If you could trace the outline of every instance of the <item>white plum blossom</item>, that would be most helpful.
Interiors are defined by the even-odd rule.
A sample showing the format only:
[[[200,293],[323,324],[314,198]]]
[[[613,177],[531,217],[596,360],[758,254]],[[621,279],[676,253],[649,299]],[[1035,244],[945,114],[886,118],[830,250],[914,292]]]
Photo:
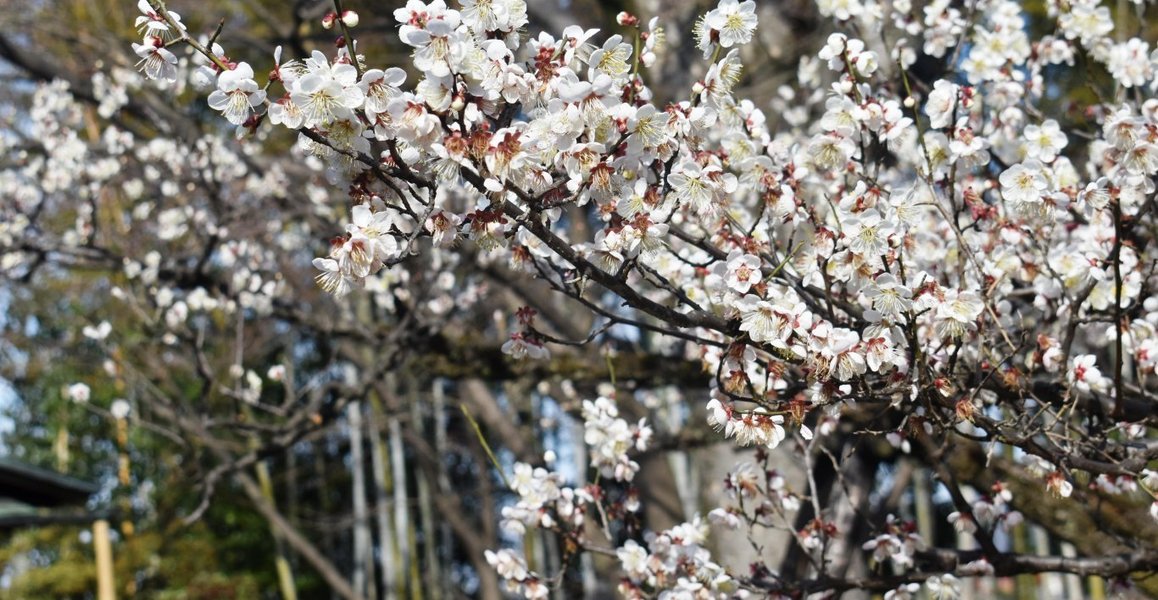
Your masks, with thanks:
[[[1026,152],[1027,158],[1040,160],[1045,163],[1053,162],[1061,150],[1066,146],[1067,142],[1065,134],[1061,132],[1059,123],[1052,119],[1044,121],[1041,126],[1030,125],[1025,128],[1024,133]]]
[[[762,277],[760,267],[761,262],[759,257],[749,254],[742,254],[734,251],[726,264],[727,270],[726,281],[729,288],[740,294],[746,294],[754,283],[759,283]]]
[[[166,10],[164,15],[156,11],[147,0],[138,0],[137,7],[142,14],[135,19],[135,27],[147,36],[157,36],[166,39],[172,39],[186,30],[186,26],[182,22],[180,14],[171,10]],[[177,24],[175,29],[170,23]]]
[[[1058,23],[1066,38],[1071,40],[1078,39],[1083,46],[1091,47],[1095,46],[1095,41],[1110,33],[1114,27],[1110,11],[1107,6],[1089,2],[1074,2],[1070,6],[1068,11],[1062,13],[1058,18]]]
[[[501,349],[503,353],[509,355],[515,359],[528,358],[538,360],[549,358],[550,354],[549,350],[537,338],[516,332],[503,345]]]
[[[891,561],[894,567],[902,572],[912,566],[914,562],[914,554],[922,542],[919,537],[912,533],[906,533],[891,514],[887,524],[887,530],[861,545],[863,550],[872,552],[872,559],[877,562]]]
[[[959,88],[956,84],[939,78],[934,84],[933,90],[929,94],[925,107],[925,111],[930,120],[930,127],[937,129],[949,126],[953,121],[953,114],[957,107],[957,103]]]
[[[1028,206],[1038,206],[1042,204],[1045,193],[1049,186],[1048,181],[1042,172],[1041,163],[1027,162],[1014,165],[1002,173],[1000,179],[1002,196],[1020,210]]]
[[[629,577],[636,579],[641,579],[645,577],[647,572],[647,563],[648,553],[646,549],[633,540],[629,539],[622,547],[618,548],[616,552],[618,557],[622,564],[624,573]]]
[[[83,335],[87,338],[99,341],[103,340],[108,337],[112,330],[112,325],[106,320],[100,323],[96,326],[85,326],[82,330]]]
[[[713,10],[708,12],[704,19],[706,26],[717,40],[721,47],[728,48],[738,45],[744,45],[751,41],[753,33],[757,26],[758,20],[755,10],[757,3],[753,0],[721,0],[720,4]]]
[[[849,217],[845,222],[846,234],[849,238],[848,244],[850,251],[871,260],[875,261],[881,256],[887,253],[889,246],[888,239],[892,232],[891,226],[884,222],[879,212],[875,208],[871,208],[866,211]]]
[[[642,421],[635,425],[629,425],[625,420],[618,418],[618,410],[610,399],[601,397],[593,401],[584,401],[583,406],[583,414],[585,421],[584,441],[591,449],[591,464],[601,470],[605,476],[622,481],[631,481],[639,469],[639,465],[625,456],[628,449],[645,450],[652,435],[651,429]]]
[[[326,57],[320,51],[315,51],[311,58],[306,61],[307,72],[293,81],[290,97],[293,103],[302,114],[304,127],[324,127],[336,120],[352,120],[354,116],[353,110],[360,107],[365,100],[365,96],[357,81],[358,75],[353,65],[344,63],[331,65]]]
[[[243,62],[237,64],[233,69],[224,71],[218,76],[216,89],[208,97],[208,102],[211,108],[222,112],[227,121],[236,125],[242,125],[253,113],[255,108],[261,105],[265,101],[266,95],[265,90],[261,89],[254,79],[254,71],[248,63]]]
[[[917,597],[917,595],[921,588],[921,583],[911,582],[912,583],[902,584],[892,590],[887,591],[884,595],[884,600],[911,600]]]
[[[65,388],[65,396],[72,401],[79,404],[87,403],[91,397],[91,392],[90,388],[87,384],[78,382],[70,385]]]
[[[150,79],[158,79],[171,82],[176,80],[177,70],[177,57],[165,47],[163,39],[158,36],[146,36],[141,44],[132,44],[133,50],[140,59],[138,65],[142,72]]]
[[[1108,387],[1108,383],[1097,366],[1097,361],[1094,355],[1085,354],[1071,357],[1067,378],[1073,388],[1081,392],[1088,393],[1092,391],[1104,391]]]
[[[348,267],[344,268],[340,261],[330,258],[319,258],[313,259],[313,265],[322,272],[316,276],[319,286],[327,292],[331,293],[338,297],[344,296],[360,285],[362,281],[351,272]]]
[[[1114,79],[1126,88],[1143,86],[1153,78],[1153,67],[1149,55],[1149,44],[1141,39],[1137,38],[1131,38],[1125,42],[1115,45],[1110,49],[1107,66]]]
[[[960,596],[960,583],[958,579],[949,573],[943,575],[931,577],[925,581],[925,588],[931,600],[957,600]]]
[[[891,319],[898,319],[912,307],[912,291],[898,282],[895,276],[889,273],[885,273],[880,275],[870,284],[863,289],[867,298],[872,302],[872,306],[884,316]]]
[[[972,514],[955,511],[948,515],[947,520],[959,533],[972,534],[978,529]]]
[[[114,400],[110,406],[109,412],[114,418],[119,420],[127,418],[131,411],[131,404],[126,400],[122,398],[119,398]]]
[[[1046,476],[1046,489],[1056,496],[1063,498],[1067,498],[1071,496],[1075,487],[1064,474],[1059,471],[1054,471]]]
[[[946,295],[946,300],[937,305],[936,315],[938,319],[938,333],[944,337],[959,337],[974,329],[976,320],[980,316],[984,306],[982,300],[976,293],[971,291],[961,292],[949,291]]]

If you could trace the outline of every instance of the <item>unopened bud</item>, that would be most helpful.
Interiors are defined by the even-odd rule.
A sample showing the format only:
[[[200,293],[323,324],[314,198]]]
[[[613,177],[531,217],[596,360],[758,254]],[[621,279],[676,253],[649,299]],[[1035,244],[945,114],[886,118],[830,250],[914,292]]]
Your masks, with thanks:
[[[457,112],[461,112],[465,106],[465,102],[461,94],[455,94],[453,98],[450,106],[453,111]]]
[[[973,420],[975,410],[975,406],[970,398],[963,397],[955,404],[955,412],[958,419],[960,420],[972,422]]]
[[[337,19],[337,15],[333,12],[328,12],[322,19],[322,24],[323,28],[327,30],[332,29]]]
[[[911,96],[904,98],[903,105],[908,108],[912,108],[916,105],[915,99]]]
[[[347,27],[352,28],[357,26],[360,21],[359,15],[355,12],[350,10],[347,10],[342,13],[341,18],[342,23]]]
[[[700,94],[704,91],[705,87],[704,83],[701,81],[697,81],[694,85],[693,83],[692,92],[695,94]]]
[[[335,41],[335,46],[338,48],[344,48],[346,45],[346,40],[344,36],[338,36]]]
[[[639,21],[637,17],[625,11],[621,11],[616,18],[617,23],[622,26],[634,26],[638,25]]]

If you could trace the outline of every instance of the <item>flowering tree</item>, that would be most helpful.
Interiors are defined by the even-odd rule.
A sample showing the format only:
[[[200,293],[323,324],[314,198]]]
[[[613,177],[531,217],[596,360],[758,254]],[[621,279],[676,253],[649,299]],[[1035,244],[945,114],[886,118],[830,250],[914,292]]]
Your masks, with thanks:
[[[1157,60],[1125,11],[1091,1],[1047,2],[1042,16],[1008,0],[817,2],[834,31],[770,100],[737,97],[759,21],[755,1],[723,0],[695,22],[690,36],[706,67],[687,90],[659,98],[646,82],[665,49],[665,25],[624,11],[613,30],[529,31],[528,4],[518,0],[410,1],[390,14],[408,62],[376,62],[359,35],[366,19],[336,0],[319,19],[337,43],[309,51],[300,36],[252,65],[219,43],[224,28],[197,30],[159,0],[139,1],[138,74],[118,68],[81,88],[56,82],[38,89],[28,127],[36,150],[5,171],[0,266],[12,280],[57,279],[76,269],[113,269],[105,297],[81,301],[91,322],[74,323],[116,384],[117,422],[141,412],[140,425],[197,448],[202,494],[185,516],[196,521],[226,477],[245,493],[282,543],[348,599],[369,596],[376,569],[386,596],[406,576],[371,557],[419,549],[404,537],[406,485],[394,485],[395,514],[371,533],[362,471],[413,475],[434,511],[420,529],[427,566],[439,561],[433,520],[444,519],[483,596],[505,590],[531,598],[598,588],[596,573],[607,574],[624,597],[834,597],[853,590],[948,599],[1017,575],[1060,573],[1155,593],[1147,573],[1158,569],[1158,448],[1153,375],[1158,353],[1153,176],[1158,170]],[[341,416],[353,464],[353,553],[347,565],[332,562],[280,512],[267,480],[270,456],[326,434]],[[669,522],[657,513],[671,469],[660,452],[725,440],[749,449],[720,476],[725,493]],[[208,135],[167,114],[156,90],[206,105],[234,136]],[[446,381],[466,397],[454,445],[447,441]],[[745,565],[721,559],[718,539],[731,530],[750,548]],[[109,123],[85,140],[86,101]],[[63,395],[90,405],[91,387],[77,382]],[[9,48],[12,61],[35,73],[36,60]],[[363,469],[363,430],[369,430],[373,465]],[[314,257],[312,241],[332,236],[329,247]],[[582,422],[568,434],[549,419]],[[377,476],[375,499],[390,498]],[[530,401],[521,415],[511,397]]]

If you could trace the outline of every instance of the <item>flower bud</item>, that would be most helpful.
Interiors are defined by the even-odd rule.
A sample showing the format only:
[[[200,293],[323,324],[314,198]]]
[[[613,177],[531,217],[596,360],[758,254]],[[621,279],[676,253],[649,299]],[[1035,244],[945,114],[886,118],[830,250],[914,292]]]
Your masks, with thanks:
[[[639,18],[625,11],[621,11],[616,18],[617,23],[622,26],[637,26],[639,22]]]
[[[322,19],[322,24],[323,28],[327,30],[332,29],[338,16],[333,12],[328,12]]]
[[[267,372],[267,377],[273,381],[280,382],[284,380],[286,375],[286,368],[282,365],[273,365]]]
[[[342,13],[341,18],[342,23],[347,27],[352,28],[357,26],[360,21],[359,15],[355,12],[351,10],[347,10]]]
[[[915,99],[911,96],[909,96],[904,99],[903,103],[905,107],[909,108],[913,108],[916,104]]]
[[[962,397],[955,405],[955,411],[956,415],[959,420],[973,422],[974,414],[976,408],[972,401],[967,397]]]

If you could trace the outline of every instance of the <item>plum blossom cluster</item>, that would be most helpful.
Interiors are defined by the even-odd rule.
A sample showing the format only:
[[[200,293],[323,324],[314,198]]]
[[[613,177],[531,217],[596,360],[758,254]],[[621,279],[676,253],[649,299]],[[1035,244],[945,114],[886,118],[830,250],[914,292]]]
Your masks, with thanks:
[[[624,575],[617,589],[622,597],[638,600],[651,597],[659,590],[658,597],[673,598],[703,598],[708,599],[747,598],[753,595],[745,589],[722,567],[714,562],[707,547],[709,531],[708,524],[698,518],[662,532],[649,534],[644,547],[634,540],[629,540],[616,550]]]
[[[641,419],[636,425],[631,425],[621,418],[613,401],[601,396],[594,401],[583,401],[582,414],[584,421],[584,440],[590,449],[592,466],[600,471],[604,477],[609,477],[617,481],[631,481],[640,468],[638,464],[628,458],[628,450],[646,451],[654,432],[646,423],[646,419]]]
[[[346,230],[314,264],[322,288],[340,297],[360,287],[406,289],[394,266],[421,254],[529,273],[610,324],[627,324],[677,357],[699,363],[708,377],[707,423],[738,443],[771,450],[799,431],[802,451],[814,455],[817,441],[846,431],[887,432],[905,454],[929,456],[942,440],[1008,444],[1021,450],[1011,460],[1042,472],[1042,487],[1065,500],[1075,492],[1066,456],[1076,452],[1099,486],[1123,490],[1155,456],[1133,439],[1148,436],[1146,407],[1158,358],[1158,268],[1152,236],[1158,141],[1155,59],[1146,40],[1116,33],[1109,8],[1093,0],[1046,2],[1047,34],[1032,40],[1022,4],[1004,0],[867,3],[821,0],[817,8],[840,28],[799,65],[797,81],[777,91],[782,117],[737,94],[759,18],[755,1],[724,0],[696,22],[692,34],[708,65],[681,99],[657,99],[645,76],[662,52],[663,26],[624,13],[616,33],[580,29],[526,34],[527,5],[519,0],[468,1],[455,10],[441,0],[412,0],[392,13],[417,77],[411,82],[401,68],[365,64],[354,38],[298,61],[275,55],[267,82],[252,67],[209,48],[216,85],[207,102],[247,136],[283,128],[297,135],[297,146],[351,191]],[[701,552],[704,536],[700,524],[618,548],[628,595],[671,589],[689,595],[732,594],[731,580]],[[578,527],[598,493],[565,487],[557,474],[520,463],[513,488],[521,500],[503,515],[511,527]],[[592,465],[611,481],[630,482],[640,467],[627,454],[647,447],[651,428],[622,420],[608,398],[582,404]],[[801,498],[769,471],[737,468],[727,484],[736,498],[758,498],[757,517],[737,507],[712,511],[709,520],[731,527],[796,509]],[[1081,57],[1106,70],[1114,84],[1081,114],[1047,114],[1057,68]],[[1021,520],[1007,489],[980,485],[979,499],[949,517],[960,533],[978,536]],[[911,527],[891,519],[860,549],[901,571],[910,567],[921,543]],[[519,314],[520,327],[502,347],[514,358],[549,359],[554,342]],[[486,556],[512,586],[530,598],[545,594],[543,580],[507,551]],[[139,23],[159,41],[185,35],[175,14],[142,1]],[[174,78],[168,44],[147,39],[136,49],[146,78]],[[841,531],[820,514],[793,535],[807,551],[824,553]],[[174,239],[198,223],[197,212],[163,210],[156,219]],[[951,598],[954,578],[927,579],[929,594]],[[911,68],[922,55],[941,67],[928,81]],[[1097,435],[1111,450],[1084,438],[1083,427],[1096,420],[1108,428]],[[176,303],[164,303],[164,320],[185,321]],[[983,575],[994,568],[983,558],[966,571]],[[881,39],[860,39],[842,31],[880,31]],[[909,584],[890,591],[891,597],[911,597]],[[348,34],[360,20],[337,16]]]
[[[559,474],[540,467],[533,467],[525,463],[516,463],[510,485],[519,498],[516,505],[503,508],[504,528],[513,533],[524,534],[526,526],[548,529],[563,527],[578,531],[584,522],[587,505],[595,499],[586,491],[565,486]]]
[[[320,272],[316,279],[322,288],[340,297],[363,285],[367,277],[378,272],[385,266],[397,261],[406,251],[406,235],[414,230],[413,222],[402,215],[385,209],[381,198],[375,197],[369,203],[356,206],[352,209],[352,221],[347,227],[347,235],[332,239],[329,257],[313,259],[314,265]]]
[[[516,359],[521,359],[525,357],[535,359],[543,359],[548,358],[550,354],[541,337],[533,328],[534,318],[536,313],[534,309],[529,307],[521,307],[516,313],[517,320],[522,329],[511,334],[509,339],[501,347],[502,352]]]
[[[948,515],[947,520],[958,532],[968,534],[976,532],[979,528],[991,531],[998,525],[1007,530],[1020,524],[1024,518],[1020,512],[1011,508],[1012,494],[1010,490],[1000,482],[996,482],[991,489],[991,493],[984,495],[973,501],[968,511],[954,511]]]
[[[181,21],[180,15],[173,11],[155,9],[145,0],[139,0],[138,9],[142,14],[135,19],[135,26],[143,36],[142,42],[132,44],[133,51],[139,58],[138,66],[148,78],[166,81],[176,81],[178,58],[168,47],[171,42],[184,36],[187,28]]]
[[[873,560],[878,563],[888,562],[899,572],[903,572],[911,568],[914,564],[914,556],[917,550],[922,549],[925,544],[917,533],[915,524],[898,520],[894,515],[889,515],[884,531],[863,544],[862,549],[871,552]]]
[[[754,462],[743,462],[730,472],[724,481],[724,486],[733,504],[712,509],[708,516],[709,523],[732,530],[753,526],[774,527],[788,527],[801,505],[802,495],[793,489],[786,475],[770,465],[771,453],[762,448],[757,448]],[[817,548],[822,544],[821,536],[831,531],[827,524],[819,522],[808,526],[800,533],[802,545],[807,548]]]
[[[628,451],[646,451],[653,431],[642,421],[632,426],[618,416],[618,410],[611,398],[599,397],[595,401],[583,401],[584,442],[588,449],[591,467],[599,474],[596,480],[603,482],[579,487],[568,486],[559,472],[521,462],[514,464],[514,475],[509,481],[510,488],[518,496],[515,503],[502,509],[502,525],[507,532],[521,536],[530,528],[555,531],[578,546],[585,543],[589,535],[585,527],[592,516],[603,520],[602,526],[607,528],[609,515],[621,518],[640,509],[638,492],[630,488],[622,498],[612,501],[605,487],[611,482],[630,483],[640,466],[628,457]],[[507,582],[508,589],[522,594],[527,598],[541,598],[549,591],[540,575],[528,570],[524,558],[518,553],[508,549],[495,552],[487,550],[486,559]],[[557,458],[550,452],[543,461],[550,466]]]

